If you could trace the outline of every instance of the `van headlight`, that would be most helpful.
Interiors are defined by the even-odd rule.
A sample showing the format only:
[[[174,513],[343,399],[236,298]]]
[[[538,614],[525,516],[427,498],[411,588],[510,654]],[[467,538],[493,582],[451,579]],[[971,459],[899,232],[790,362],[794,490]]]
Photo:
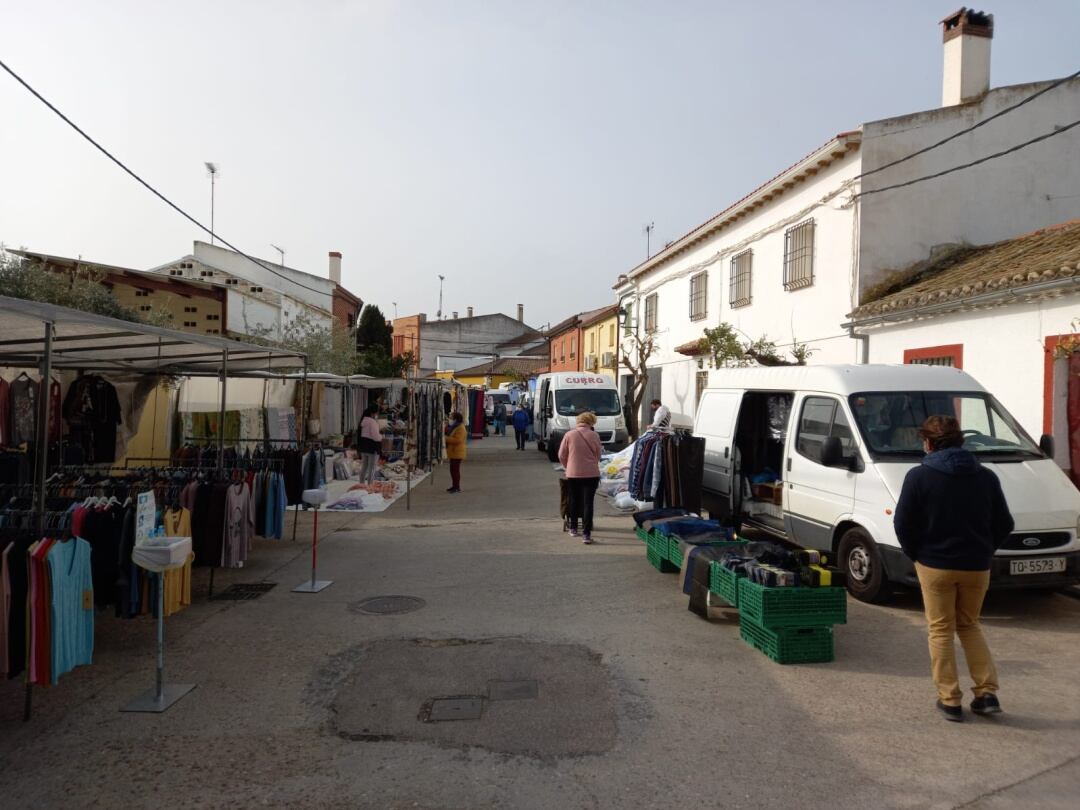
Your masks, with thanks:
[[[622,415],[618,415],[615,419],[615,425],[616,429],[625,429],[626,426],[624,417]],[[1078,521],[1078,526],[1080,526],[1080,521]]]

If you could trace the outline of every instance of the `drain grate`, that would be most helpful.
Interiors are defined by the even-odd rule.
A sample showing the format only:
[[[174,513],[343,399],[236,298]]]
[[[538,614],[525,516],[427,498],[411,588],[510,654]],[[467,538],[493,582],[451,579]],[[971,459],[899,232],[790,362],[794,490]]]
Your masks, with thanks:
[[[397,595],[388,595],[369,598],[349,604],[349,610],[358,613],[374,615],[391,615],[409,613],[423,608],[426,604],[425,600],[416,597]]]
[[[259,582],[261,583],[235,583],[213,596],[213,600],[232,601],[244,601],[257,599],[274,588],[277,583]]]
[[[421,714],[423,722],[439,722],[480,719],[483,711],[483,697],[459,697],[457,698],[440,698],[431,700],[429,704],[425,706]]]

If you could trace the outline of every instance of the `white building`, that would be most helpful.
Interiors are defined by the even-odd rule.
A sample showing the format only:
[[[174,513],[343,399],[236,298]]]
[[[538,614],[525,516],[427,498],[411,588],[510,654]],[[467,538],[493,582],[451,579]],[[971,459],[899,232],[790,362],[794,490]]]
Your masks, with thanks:
[[[299,321],[314,327],[329,328],[335,316],[351,329],[363,303],[341,285],[341,254],[330,253],[328,279],[264,259],[253,261],[235,251],[195,240],[192,253],[174,261],[152,268],[151,272],[208,283],[226,288],[227,292],[223,332],[237,336],[258,336],[280,339],[289,326]]]
[[[810,362],[903,362],[903,352],[881,349],[849,326],[847,314],[907,276],[913,264],[930,263],[950,246],[988,244],[1080,216],[1080,128],[1060,129],[1080,116],[1080,79],[989,89],[992,16],[964,10],[943,21],[945,64],[942,108],[869,123],[839,135],[620,278],[615,287],[619,302],[628,314],[627,328],[652,332],[657,347],[649,363],[651,384],[645,400],[658,397],[674,411],[694,415],[698,396],[707,379],[708,364],[693,349],[705,330],[726,321],[751,340],[767,335],[784,355],[796,343],[806,344],[813,352]],[[1040,96],[1010,112],[1006,109],[1039,92]],[[940,146],[938,141],[988,121]],[[1011,410],[1009,391],[994,387]],[[889,165],[924,148],[927,153]],[[1040,427],[1018,412],[1028,429]],[[982,158],[979,165],[953,170]]]

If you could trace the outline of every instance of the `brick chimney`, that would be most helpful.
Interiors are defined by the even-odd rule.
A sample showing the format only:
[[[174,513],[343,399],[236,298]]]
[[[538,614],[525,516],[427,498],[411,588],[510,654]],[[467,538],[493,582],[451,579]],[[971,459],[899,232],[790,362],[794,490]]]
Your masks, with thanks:
[[[329,277],[331,281],[339,285],[341,284],[341,268],[342,254],[337,251],[329,251]]]
[[[524,321],[524,308],[523,304],[517,304],[517,319],[520,323]]]
[[[993,15],[963,7],[941,21],[943,30],[944,60],[942,102],[943,107],[952,106],[977,100],[987,93],[990,87],[990,61],[993,32]]]

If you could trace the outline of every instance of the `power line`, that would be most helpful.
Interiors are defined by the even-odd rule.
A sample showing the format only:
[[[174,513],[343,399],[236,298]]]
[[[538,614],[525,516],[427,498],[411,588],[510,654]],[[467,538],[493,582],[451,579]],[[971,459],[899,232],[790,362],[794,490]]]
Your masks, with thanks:
[[[860,174],[853,179],[858,180],[880,172],[933,150],[959,137],[983,126],[1027,104],[1048,92],[1065,83],[1080,76],[1080,70],[1070,75],[1055,81],[1046,87],[1026,97],[1017,103],[1003,109],[991,116],[925,147],[905,156]]]
[[[909,186],[929,180],[937,178],[999,158],[1046,140],[1070,130],[1080,125],[1080,119],[1073,122],[1009,148],[967,163],[907,181],[875,189],[860,192],[854,196],[856,198]]]
[[[4,62],[0,59],[0,66],[28,91],[91,144],[141,185],[181,215],[213,238],[216,236],[219,241],[253,263],[292,284],[320,295],[327,295],[325,291],[308,286],[279,272],[269,265],[249,255],[222,238],[178,206],[143,179],[101,145],[45,98]]]

